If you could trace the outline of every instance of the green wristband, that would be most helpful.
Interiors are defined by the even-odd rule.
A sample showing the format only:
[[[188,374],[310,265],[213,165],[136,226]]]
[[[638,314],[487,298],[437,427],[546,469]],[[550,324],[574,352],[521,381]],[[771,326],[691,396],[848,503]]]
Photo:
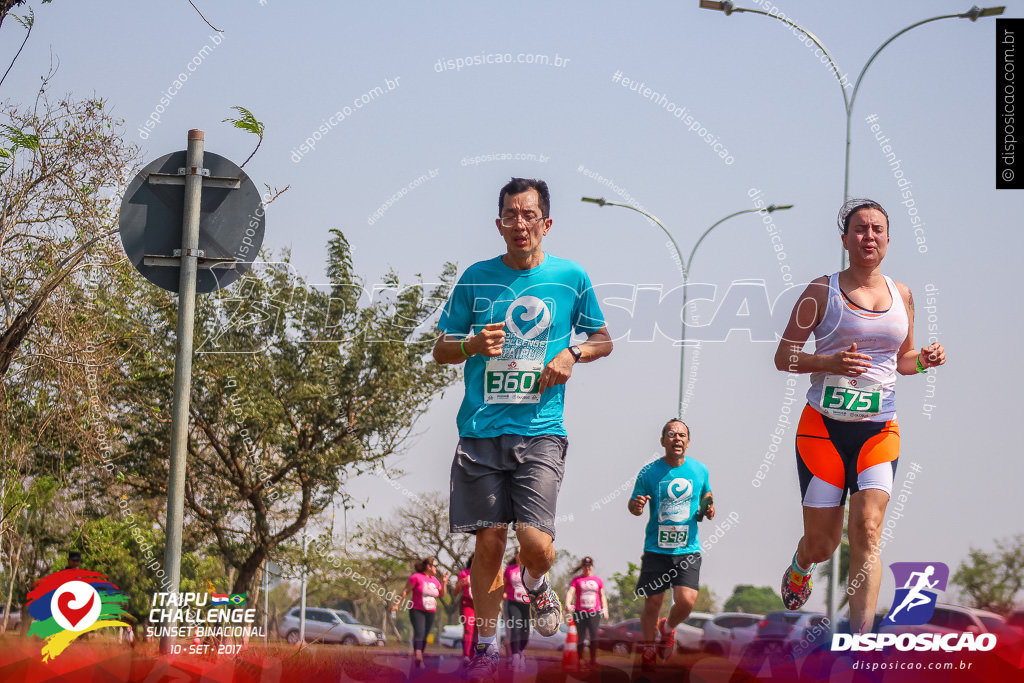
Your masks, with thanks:
[[[471,356],[465,350],[464,345],[466,340],[464,339],[460,341],[460,349],[463,354],[467,359]]]
[[[916,369],[918,373],[927,373],[927,369],[922,365],[920,358],[920,355],[916,360]]]

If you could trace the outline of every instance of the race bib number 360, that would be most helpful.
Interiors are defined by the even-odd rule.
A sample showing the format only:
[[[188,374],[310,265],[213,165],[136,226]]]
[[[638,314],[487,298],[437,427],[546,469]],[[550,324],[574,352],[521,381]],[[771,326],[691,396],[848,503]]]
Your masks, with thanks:
[[[543,361],[536,361],[497,359],[491,359],[486,362],[485,373],[484,404],[509,404],[540,403],[540,394],[538,388],[540,375],[543,368]]]
[[[880,414],[883,387],[876,383],[869,383],[860,378],[849,377],[829,374],[825,377],[821,399],[823,412],[833,418],[841,420],[857,420]]]
[[[681,526],[671,525],[658,525],[658,547],[668,549],[684,547],[687,545],[689,527],[686,525]]]

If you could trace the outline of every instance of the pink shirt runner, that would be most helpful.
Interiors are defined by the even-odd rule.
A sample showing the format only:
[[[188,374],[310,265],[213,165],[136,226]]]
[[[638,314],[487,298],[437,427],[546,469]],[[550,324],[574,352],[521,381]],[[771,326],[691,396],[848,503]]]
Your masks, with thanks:
[[[506,567],[504,574],[504,580],[507,600],[522,603],[529,603],[530,599],[521,578],[521,567],[518,565],[510,565]]]
[[[410,578],[408,584],[412,592],[412,608],[419,610],[430,612],[436,611],[437,603],[437,599],[440,594],[440,581],[435,577],[428,577],[422,573],[416,572]]]
[[[473,599],[470,578],[471,570],[467,568],[462,570],[457,577],[457,581],[460,582],[464,579],[466,580],[465,586],[462,593],[461,604],[462,607],[473,607]]]
[[[600,612],[602,607],[600,593],[603,588],[603,581],[598,577],[592,575],[588,577],[578,576],[571,582],[570,587],[575,589],[575,610],[585,612]]]

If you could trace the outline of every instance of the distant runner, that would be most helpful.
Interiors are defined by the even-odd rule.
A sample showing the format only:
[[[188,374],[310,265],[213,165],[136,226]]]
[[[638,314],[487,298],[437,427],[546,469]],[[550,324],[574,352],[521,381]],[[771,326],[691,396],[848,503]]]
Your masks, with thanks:
[[[524,651],[528,644],[530,635],[530,598],[522,580],[522,569],[520,563],[520,554],[517,550],[511,559],[504,572],[506,619],[506,633],[510,657],[510,668],[515,671],[526,671]]]
[[[450,574],[445,571],[440,581],[436,577],[438,565],[436,558],[424,558],[415,564],[415,572],[410,578],[407,585],[393,607],[393,615],[410,590],[412,594],[410,610],[410,619],[413,629],[414,668],[424,668],[423,654],[428,635],[432,628],[437,607],[437,599],[445,595]]]
[[[866,198],[846,201],[839,213],[838,224],[850,264],[846,270],[813,280],[798,300],[775,356],[775,366],[782,372],[811,373],[811,384],[796,435],[797,465],[802,494],[804,533],[782,580],[782,598],[788,610],[800,609],[811,593],[811,575],[816,563],[828,560],[842,539],[846,491],[851,491],[848,533],[850,545],[849,594],[851,632],[870,632],[877,601],[882,567],[879,555],[880,534],[899,456],[900,432],[896,417],[895,394],[896,374],[913,375],[945,363],[945,351],[939,342],[915,350],[913,333],[914,303],[910,289],[880,273],[890,239],[888,215],[878,203]],[[813,331],[815,338],[814,355],[802,350]]]
[[[472,553],[468,559],[465,568],[458,574],[455,592],[461,595],[460,602],[460,620],[463,625],[463,644],[464,664],[468,666],[472,656],[473,648],[476,644],[475,615],[470,577],[473,558]]]
[[[598,633],[602,615],[606,620],[609,616],[608,605],[602,579],[593,573],[593,559],[588,556],[583,558],[580,565],[572,573],[577,575],[572,581],[566,595],[566,605],[573,609],[573,618],[578,630],[577,648],[579,668],[584,669],[584,640],[589,641],[590,647],[589,663],[591,668],[597,668]]]
[[[642,671],[649,672],[655,670],[656,652],[663,658],[671,657],[675,641],[675,627],[688,617],[698,596],[701,550],[697,527],[697,516],[703,512],[703,517],[710,520],[716,515],[706,465],[685,455],[691,440],[688,426],[677,418],[667,422],[662,429],[661,444],[665,450],[664,457],[647,465],[638,475],[628,507],[630,513],[640,517],[650,501],[650,517],[647,525],[642,564],[635,594],[645,598],[641,620],[643,636]],[[674,603],[667,618],[659,618],[665,591],[672,586]]]

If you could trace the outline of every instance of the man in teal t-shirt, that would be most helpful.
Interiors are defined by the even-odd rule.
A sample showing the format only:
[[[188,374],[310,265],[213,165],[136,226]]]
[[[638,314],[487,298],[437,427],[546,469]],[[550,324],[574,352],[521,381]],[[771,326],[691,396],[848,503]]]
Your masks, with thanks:
[[[440,317],[439,328],[443,333],[433,348],[435,361],[445,364],[465,363],[465,396],[457,417],[460,438],[451,469],[450,530],[475,533],[476,539],[471,581],[480,641],[467,671],[471,679],[491,678],[497,671],[498,654],[495,633],[502,595],[501,566],[506,544],[508,524],[515,523],[520,547],[523,583],[530,596],[534,626],[541,635],[552,635],[561,624],[561,604],[545,577],[554,559],[554,521],[557,495],[563,475],[567,441],[562,416],[565,386],[576,363],[591,362],[609,354],[613,346],[589,278],[579,264],[543,253],[542,241],[551,226],[549,192],[544,181],[514,178],[499,192],[499,218],[494,221],[507,247],[504,255],[474,264],[462,275]],[[586,335],[586,342],[572,345],[572,333]]]
[[[675,627],[688,617],[698,596],[701,549],[697,531],[697,520],[705,516],[711,520],[715,514],[707,468],[704,464],[685,455],[690,443],[689,427],[680,420],[674,419],[663,425],[661,443],[665,450],[664,457],[648,464],[638,474],[628,508],[633,515],[640,516],[650,503],[650,518],[646,527],[644,551],[636,594],[645,598],[641,620],[644,642],[642,667],[646,672],[654,669],[656,631],[658,652],[664,659],[672,654]],[[658,619],[666,589],[673,588],[674,603],[667,618]]]

